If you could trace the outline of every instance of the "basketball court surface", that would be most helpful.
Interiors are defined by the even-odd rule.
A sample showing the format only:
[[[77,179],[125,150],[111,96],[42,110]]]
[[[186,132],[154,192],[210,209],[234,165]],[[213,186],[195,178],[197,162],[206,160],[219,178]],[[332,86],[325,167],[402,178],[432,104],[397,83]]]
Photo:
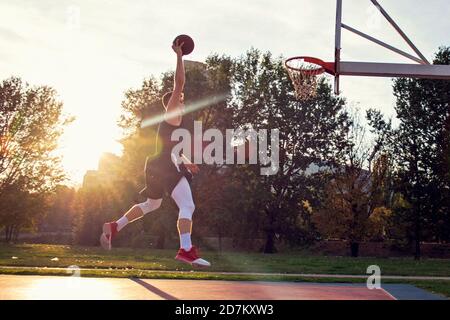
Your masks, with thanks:
[[[441,300],[442,297],[410,285],[383,285],[381,289],[370,290],[363,284],[341,284],[274,282],[195,280],[171,280],[127,278],[95,278],[48,276],[34,276],[0,275],[0,300],[33,300],[37,299],[50,300]]]

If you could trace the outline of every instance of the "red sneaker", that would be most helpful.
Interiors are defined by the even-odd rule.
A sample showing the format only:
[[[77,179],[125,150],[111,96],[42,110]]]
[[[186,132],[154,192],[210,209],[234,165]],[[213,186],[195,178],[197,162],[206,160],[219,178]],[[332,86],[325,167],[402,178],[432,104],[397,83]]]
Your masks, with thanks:
[[[118,232],[117,227],[117,223],[115,222],[108,222],[103,225],[103,232],[100,238],[100,242],[102,247],[107,250],[111,250],[111,242],[112,240]]]
[[[209,267],[211,264],[207,261],[199,257],[198,249],[194,246],[193,245],[189,251],[183,250],[185,249],[180,248],[175,258],[176,259],[183,262],[190,264],[193,266],[205,267]]]

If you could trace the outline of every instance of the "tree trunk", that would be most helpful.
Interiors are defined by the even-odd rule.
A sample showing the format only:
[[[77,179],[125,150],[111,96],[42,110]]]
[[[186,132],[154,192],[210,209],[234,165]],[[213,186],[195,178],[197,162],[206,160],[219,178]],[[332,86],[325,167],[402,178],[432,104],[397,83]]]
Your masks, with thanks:
[[[158,249],[164,249],[165,243],[165,241],[166,235],[164,231],[163,233],[161,233],[158,237],[156,245],[157,250]]]
[[[8,241],[9,227],[10,226],[5,226],[4,229],[4,240],[6,244]]]
[[[219,248],[219,252],[222,252],[222,234],[219,230],[218,236]]]
[[[269,230],[266,235],[266,240],[264,248],[264,253],[266,253],[270,254],[275,253],[275,246],[274,242],[275,234],[273,231],[274,230]]]
[[[274,213],[266,209],[266,213],[268,214],[269,220],[269,225],[266,229],[266,241],[265,243],[263,252],[271,254],[276,252],[275,243],[275,231],[273,226],[275,221]]]
[[[6,228],[6,232],[5,239],[6,243],[7,243],[11,242],[13,231],[13,226],[7,226]]]
[[[13,233],[13,228],[15,227],[11,226],[10,225],[8,237],[8,242],[11,242]]]
[[[415,242],[415,252],[414,259],[416,260],[420,260],[421,258],[421,247],[420,242],[421,241],[417,240]]]
[[[351,257],[358,257],[359,255],[359,244],[360,246],[359,242],[355,242],[353,240],[350,244]]]
[[[12,239],[14,243],[17,243],[20,231],[20,227],[15,227],[13,230]]]
[[[416,211],[415,228],[415,248],[414,259],[416,260],[420,260],[421,256],[421,248],[420,244],[421,238],[421,226],[420,219],[421,209],[422,209],[420,205],[417,208],[416,206],[417,213]]]
[[[418,221],[416,221],[415,236],[415,248],[414,259],[416,260],[420,260],[421,256],[421,247],[420,243],[421,239],[420,234],[420,222]]]

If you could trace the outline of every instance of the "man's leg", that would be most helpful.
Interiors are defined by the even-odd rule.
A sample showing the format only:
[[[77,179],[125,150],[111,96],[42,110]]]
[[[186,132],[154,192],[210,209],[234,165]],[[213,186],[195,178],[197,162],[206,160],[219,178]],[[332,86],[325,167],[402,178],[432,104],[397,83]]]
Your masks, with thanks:
[[[192,246],[191,240],[192,222],[192,218],[195,207],[193,200],[190,186],[185,177],[182,177],[174,189],[171,195],[177,205],[179,209],[179,214],[177,224],[178,229],[180,238],[180,247],[188,252]]]
[[[192,221],[188,219],[183,218],[179,218],[177,222],[177,224],[180,240],[180,248],[182,248],[188,251],[191,249],[192,245],[191,239],[192,229]]]
[[[145,215],[159,208],[163,199],[148,199],[145,202],[135,205],[126,212],[121,218],[114,222],[105,223],[103,226],[103,232],[100,238],[100,241],[103,248],[110,250],[112,238],[129,223],[135,221],[139,219]]]
[[[129,223],[133,222],[141,218],[147,214],[157,209],[161,206],[162,199],[147,199],[147,201],[139,204],[134,205],[130,210],[125,213],[123,217],[122,217],[116,221],[117,225],[117,231],[119,231]]]
[[[210,266],[210,263],[198,256],[197,249],[191,244],[192,222],[192,218],[195,207],[190,186],[186,178],[182,177],[174,189],[171,195],[179,209],[179,218],[177,223],[180,240],[180,249],[176,257],[176,259],[198,266]]]

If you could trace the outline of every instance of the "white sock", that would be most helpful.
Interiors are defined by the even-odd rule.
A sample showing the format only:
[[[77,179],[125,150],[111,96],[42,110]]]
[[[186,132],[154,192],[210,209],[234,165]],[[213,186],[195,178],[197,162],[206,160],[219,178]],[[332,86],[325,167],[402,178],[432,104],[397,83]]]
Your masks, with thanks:
[[[185,233],[180,235],[180,247],[186,251],[188,251],[190,250],[192,246],[191,239],[191,234],[189,233]]]
[[[122,217],[116,221],[117,225],[117,230],[119,231],[129,223],[128,218],[125,216]]]

